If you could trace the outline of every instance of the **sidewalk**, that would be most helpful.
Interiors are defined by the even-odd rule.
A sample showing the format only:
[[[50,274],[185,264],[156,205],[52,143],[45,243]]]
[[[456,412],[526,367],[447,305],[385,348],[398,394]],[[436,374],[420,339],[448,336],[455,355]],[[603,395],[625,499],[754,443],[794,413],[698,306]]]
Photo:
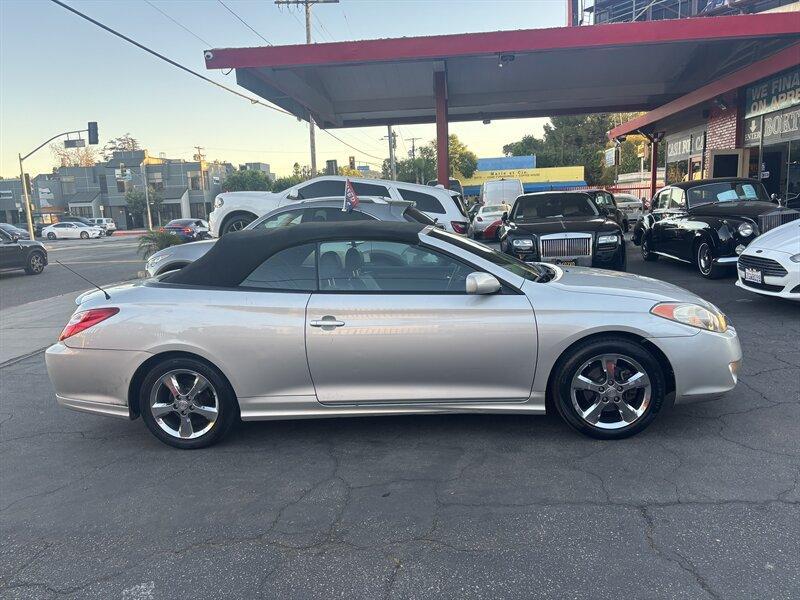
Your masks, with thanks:
[[[36,301],[0,311],[0,365],[15,359],[44,349],[55,342],[63,328],[76,308],[74,300],[81,292],[71,292],[66,294]]]

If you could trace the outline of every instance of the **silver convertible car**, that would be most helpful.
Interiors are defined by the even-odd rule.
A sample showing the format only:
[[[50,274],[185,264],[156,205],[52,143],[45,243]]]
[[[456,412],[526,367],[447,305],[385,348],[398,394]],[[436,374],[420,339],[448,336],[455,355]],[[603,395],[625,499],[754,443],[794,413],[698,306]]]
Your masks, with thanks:
[[[311,223],[265,231],[244,231],[224,236],[204,256],[178,272],[80,296],[78,309],[45,358],[59,403],[73,409],[129,419],[141,416],[151,432],[163,442],[181,448],[198,448],[219,441],[238,420],[282,419],[423,413],[558,413],[573,429],[601,439],[623,438],[643,430],[671,403],[716,397],[735,387],[742,354],[736,333],[716,307],[691,293],[661,281],[617,272],[522,262],[475,242],[420,223],[359,222]]]

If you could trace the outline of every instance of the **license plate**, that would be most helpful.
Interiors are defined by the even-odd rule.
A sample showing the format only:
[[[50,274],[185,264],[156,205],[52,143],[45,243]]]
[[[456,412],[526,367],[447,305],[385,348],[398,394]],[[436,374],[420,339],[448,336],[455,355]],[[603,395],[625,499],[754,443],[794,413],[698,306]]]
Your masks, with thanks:
[[[575,260],[558,260],[557,259],[556,264],[567,266],[576,266],[576,263],[577,264]]]
[[[744,275],[744,280],[755,283],[763,284],[763,278],[761,270],[754,268],[745,268]]]

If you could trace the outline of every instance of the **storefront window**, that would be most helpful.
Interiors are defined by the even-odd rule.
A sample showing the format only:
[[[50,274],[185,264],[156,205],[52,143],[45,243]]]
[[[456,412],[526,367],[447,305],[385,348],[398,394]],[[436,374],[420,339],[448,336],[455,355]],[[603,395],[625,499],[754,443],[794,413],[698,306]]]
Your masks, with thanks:
[[[786,200],[796,200],[800,194],[800,140],[795,140],[789,143],[789,160],[787,178]]]
[[[666,183],[670,184],[682,182],[688,180],[688,161],[684,160],[678,162],[668,163],[666,167]]]

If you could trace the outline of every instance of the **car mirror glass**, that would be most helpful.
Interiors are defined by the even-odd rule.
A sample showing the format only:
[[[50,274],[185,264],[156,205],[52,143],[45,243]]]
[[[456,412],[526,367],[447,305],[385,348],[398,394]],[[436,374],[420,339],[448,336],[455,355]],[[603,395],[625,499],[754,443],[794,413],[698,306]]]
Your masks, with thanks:
[[[481,272],[474,272],[467,275],[466,282],[466,294],[480,295],[493,294],[501,290],[501,284],[492,274]]]
[[[503,223],[507,223],[508,221],[508,212],[503,212],[501,218],[501,219]]]

